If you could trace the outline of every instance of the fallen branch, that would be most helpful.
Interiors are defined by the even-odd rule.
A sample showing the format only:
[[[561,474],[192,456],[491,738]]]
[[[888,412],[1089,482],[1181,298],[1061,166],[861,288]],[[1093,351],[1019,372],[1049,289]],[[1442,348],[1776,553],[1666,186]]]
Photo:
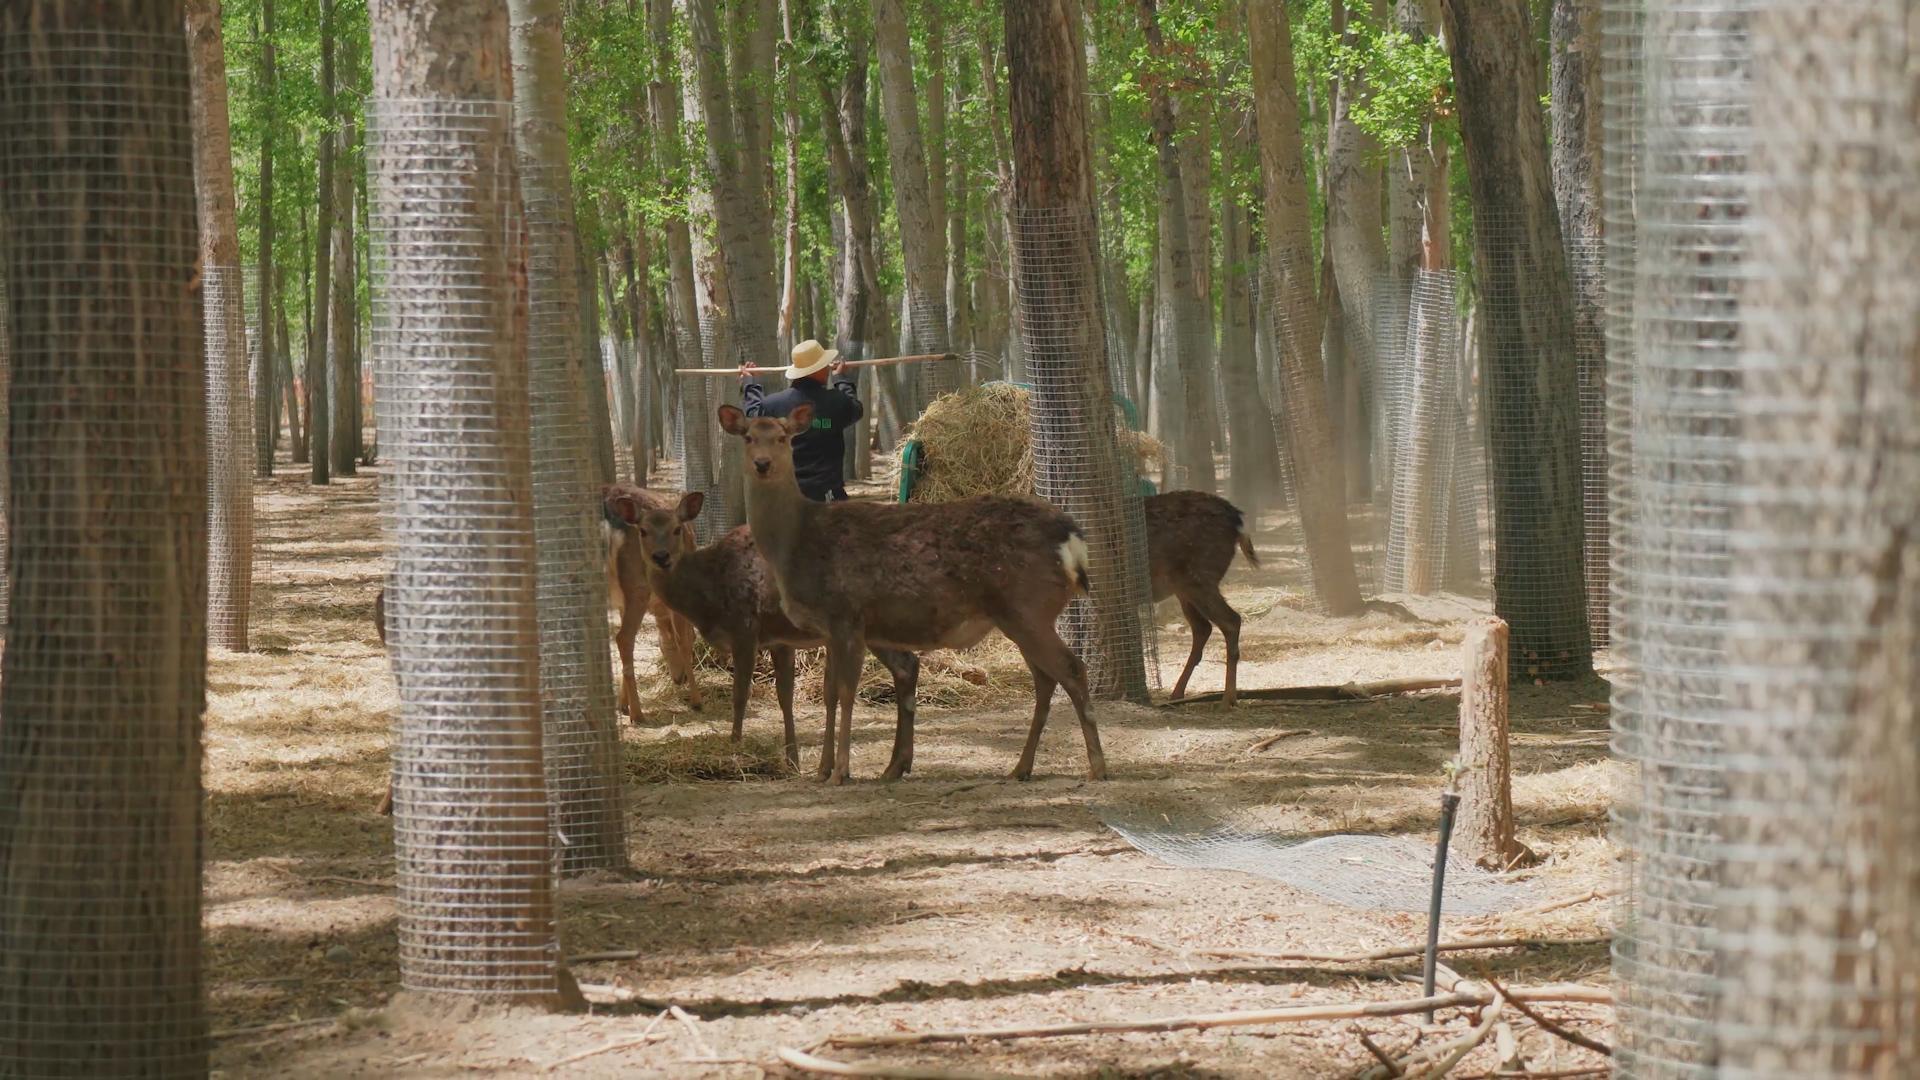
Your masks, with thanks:
[[[1307,963],[1363,963],[1424,956],[1424,945],[1387,948],[1364,953],[1341,954],[1225,949],[1194,950],[1194,954],[1219,959],[1249,959]],[[1437,951],[1446,952],[1602,944],[1611,942],[1610,935],[1568,938],[1548,938],[1526,937],[1483,939],[1467,939],[1439,943]]]
[[[934,1068],[866,1063],[843,1063],[821,1058],[797,1049],[783,1047],[778,1050],[780,1060],[790,1066],[803,1071],[833,1076],[883,1078],[893,1080],[1024,1080],[1015,1074],[957,1071]]]
[[[678,1005],[670,1005],[667,1010],[685,1029],[703,1056],[711,1058],[717,1056],[711,1046],[706,1042],[696,1026],[694,1018]]]
[[[1610,1076],[1613,1071],[1611,1066],[1542,1071],[1530,1070],[1522,1072],[1498,1071],[1472,1074],[1459,1078],[1459,1080],[1575,1080],[1581,1078]]]
[[[850,1048],[920,1045],[929,1043],[1061,1037],[1096,1034],[1165,1032],[1169,1031],[1397,1016],[1451,1008],[1482,1007],[1492,1004],[1496,996],[1490,992],[1466,991],[1428,997],[1384,1002],[1357,1002],[1296,1006],[1270,1010],[1188,1015],[1146,1020],[1101,1021],[1022,1027],[971,1029],[878,1035],[832,1035],[826,1040],[829,1045]],[[1610,1004],[1613,996],[1606,989],[1570,983],[1512,991],[1535,1001],[1571,1001]]]
[[[1428,690],[1456,688],[1461,684],[1458,678],[1437,679],[1406,679],[1332,685],[1239,689],[1236,696],[1243,699],[1262,700],[1340,701],[1369,699]],[[1224,695],[1224,691],[1207,691],[1160,703],[1162,708],[1167,707],[1220,701]]]
[[[213,1031],[209,1036],[213,1041],[249,1035],[265,1034],[333,1023],[338,1019],[332,1016],[300,1020],[296,1020],[232,1028]]]
[[[1417,1072],[1410,1068],[1405,1074],[1408,1080],[1439,1080],[1449,1072],[1468,1054],[1483,1043],[1498,1023],[1502,1007],[1508,1000],[1496,990],[1492,1003],[1477,1026],[1453,1041],[1436,1048],[1431,1056],[1433,1064],[1421,1066]]]
[[[547,1072],[553,1072],[570,1065],[601,1055],[648,1045],[666,1039],[667,1035],[654,1033],[653,1029],[666,1014],[662,1013],[636,1038],[613,1043],[591,1050],[575,1054],[551,1063],[545,1067]]]
[[[570,964],[632,960],[640,958],[642,954],[640,950],[620,950],[580,954],[568,957],[566,962]]]
[[[1509,918],[1520,916],[1544,914],[1593,901],[1611,898],[1616,894],[1610,889],[1593,889],[1586,893],[1550,902],[1536,907],[1508,913],[1505,917]],[[1557,824],[1558,822],[1539,823],[1543,826]]]
[[[1311,729],[1295,729],[1280,732],[1261,740],[1249,747],[1247,753],[1251,754],[1260,752],[1285,739],[1301,735],[1311,734]]]
[[[1396,1060],[1377,1044],[1363,1028],[1356,1024],[1352,1029],[1358,1037],[1363,1046],[1380,1064],[1388,1078],[1396,1078],[1404,1076],[1404,1071]]]
[[[1511,1001],[1517,1011],[1548,1033],[1571,1044],[1609,1057],[1613,1057],[1613,1050],[1609,1044],[1562,1026],[1544,1017],[1520,1001]],[[1496,992],[1504,994],[1504,990],[1497,981],[1483,973],[1483,977]]]

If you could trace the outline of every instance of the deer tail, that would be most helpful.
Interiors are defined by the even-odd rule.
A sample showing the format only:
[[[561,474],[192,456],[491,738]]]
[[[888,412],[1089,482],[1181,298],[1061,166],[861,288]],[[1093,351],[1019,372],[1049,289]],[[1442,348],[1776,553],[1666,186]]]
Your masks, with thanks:
[[[1261,565],[1246,526],[1244,513],[1238,508],[1228,504],[1232,512],[1232,518],[1236,531],[1237,545],[1246,562],[1257,569]]]
[[[1070,586],[1079,594],[1090,594],[1091,586],[1087,571],[1088,561],[1088,549],[1083,536],[1076,527],[1069,534],[1067,540],[1060,545],[1059,554],[1063,570],[1069,580]]]

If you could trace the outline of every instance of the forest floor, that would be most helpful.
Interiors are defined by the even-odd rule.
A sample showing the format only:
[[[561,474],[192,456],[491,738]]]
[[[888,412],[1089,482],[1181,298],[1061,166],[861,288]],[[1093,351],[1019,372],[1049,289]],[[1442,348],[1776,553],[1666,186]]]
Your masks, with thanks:
[[[814,1046],[829,1036],[1143,1018],[1419,996],[1417,959],[1355,964],[1213,958],[1216,950],[1363,951],[1423,941],[1424,915],[1348,907],[1261,876],[1172,867],[1135,850],[1101,822],[1102,808],[1177,812],[1300,837],[1351,831],[1403,834],[1430,845],[1445,763],[1455,752],[1457,697],[1444,691],[1355,702],[1258,702],[1098,709],[1112,781],[1087,783],[1080,735],[1064,700],[1054,709],[1033,782],[1005,780],[1024,734],[1032,696],[1016,653],[992,641],[964,660],[986,671],[985,684],[929,675],[912,776],[894,785],[876,781],[892,742],[893,706],[864,700],[856,715],[853,786],[828,788],[811,779],[820,717],[802,683],[802,775],[630,783],[626,824],[633,873],[566,881],[558,891],[564,952],[634,956],[572,964],[596,1005],[588,1015],[434,1007],[399,996],[390,820],[373,812],[385,784],[395,690],[370,617],[383,566],[371,474],[314,490],[291,467],[260,488],[258,652],[212,657],[208,722],[206,915],[218,1075],[785,1077],[777,1050]],[[1350,1020],[1317,1023],[816,1051],[835,1060],[942,1068],[959,1075],[1194,1078],[1351,1076],[1373,1062]],[[1457,675],[1464,622],[1487,609],[1483,598],[1402,598],[1418,621],[1381,613],[1334,621],[1309,613],[1299,556],[1274,517],[1257,534],[1264,569],[1235,563],[1226,593],[1245,618],[1241,688]],[[1515,876],[1544,904],[1608,889],[1616,875],[1605,819],[1618,774],[1606,751],[1605,682],[1515,687],[1514,800],[1522,837],[1545,861]],[[1485,970],[1506,985],[1606,981],[1608,904],[1602,901],[1502,916],[1448,916],[1444,936],[1590,940],[1452,956],[1467,978]],[[646,692],[647,723],[619,728],[630,773],[649,778],[672,749],[726,730],[728,678],[705,670],[706,709],[692,713],[662,677]],[[1512,1051],[1535,1073],[1603,1068],[1606,1061],[1514,1017]],[[1170,686],[1187,652],[1187,629],[1173,610],[1158,628],[1161,682]],[[768,760],[779,723],[769,688],[760,686],[748,717],[753,754]],[[1419,1015],[1359,1022],[1377,1045],[1398,1051],[1424,1032]],[[1600,1038],[1609,1038],[1608,1007],[1552,1004],[1537,1009]],[[1504,1063],[1491,1038],[1451,1075],[1487,1076]],[[1192,689],[1218,689],[1225,669],[1217,636]],[[642,633],[643,684],[657,669],[652,627]],[[1458,1034],[1472,1017],[1446,1009],[1437,1018]],[[690,1018],[659,1020],[670,1003]]]

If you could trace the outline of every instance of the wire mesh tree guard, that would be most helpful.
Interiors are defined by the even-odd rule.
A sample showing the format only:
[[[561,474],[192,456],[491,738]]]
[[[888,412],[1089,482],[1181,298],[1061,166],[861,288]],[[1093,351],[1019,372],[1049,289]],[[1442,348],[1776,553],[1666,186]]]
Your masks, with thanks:
[[[204,1077],[208,1053],[201,939],[201,773],[206,651],[206,427],[188,55],[180,4],[15,4],[0,9],[0,173],[11,347],[10,489],[13,589],[0,699],[0,1075]]]
[[[393,556],[387,595],[388,644],[401,702],[393,758],[401,981],[407,989],[514,999],[547,999],[558,992],[551,842],[541,735],[540,669],[528,371],[523,350],[520,199],[514,172],[511,103],[497,101],[377,98],[369,102],[367,133],[377,423],[386,466],[381,485],[382,520]]]
[[[208,460],[208,632],[210,645],[231,650],[247,650],[253,603],[253,494],[254,452],[251,399],[248,392],[249,365],[245,275],[240,267],[207,265],[201,269],[205,351],[205,383]]]
[[[605,549],[600,533],[584,378],[578,370],[579,313],[555,284],[576,264],[574,224],[563,196],[570,179],[521,155],[520,175],[527,230],[528,324],[527,343],[531,416],[531,458],[538,582],[540,670],[545,762],[558,868],[566,872],[626,865],[624,830],[609,651]]]

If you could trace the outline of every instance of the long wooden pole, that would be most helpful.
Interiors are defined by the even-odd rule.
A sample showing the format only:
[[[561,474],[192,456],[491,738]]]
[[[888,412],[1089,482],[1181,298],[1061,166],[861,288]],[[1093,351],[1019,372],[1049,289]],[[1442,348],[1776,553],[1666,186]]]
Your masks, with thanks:
[[[959,359],[956,353],[934,353],[847,361],[844,365],[848,369],[941,361]],[[678,376],[701,375],[739,375],[743,368],[729,368],[699,369],[677,369],[672,373]],[[746,373],[756,375],[784,373],[786,367],[765,367],[751,366],[744,369]]]

